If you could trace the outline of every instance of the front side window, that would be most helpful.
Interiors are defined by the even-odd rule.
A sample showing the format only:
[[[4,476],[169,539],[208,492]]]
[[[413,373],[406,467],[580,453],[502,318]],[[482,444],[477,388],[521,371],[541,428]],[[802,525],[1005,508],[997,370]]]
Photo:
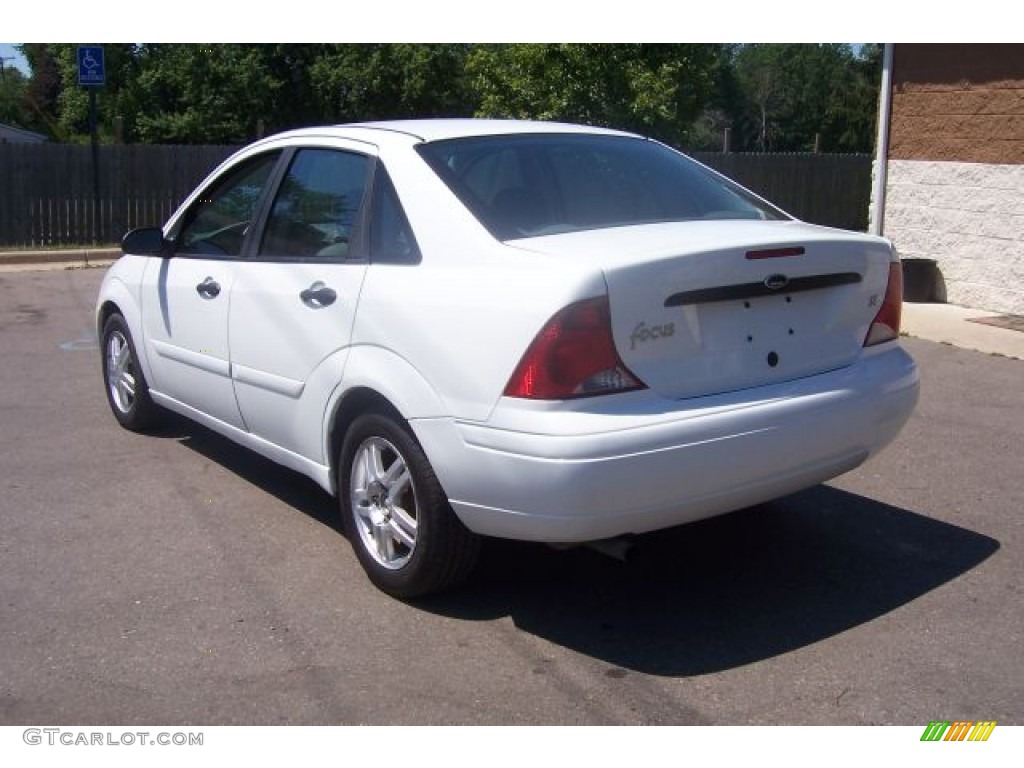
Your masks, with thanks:
[[[351,256],[352,241],[358,224],[358,215],[364,194],[369,160],[362,155],[329,149],[303,149],[296,153],[274,201],[267,223],[259,253],[266,257],[341,259]]]
[[[181,254],[220,257],[235,257],[240,255],[245,236],[255,215],[258,203],[279,155],[274,152],[247,160],[234,168],[207,189],[187,215],[184,224],[176,237],[176,252]]]
[[[606,135],[546,134],[479,137],[425,143],[417,148],[422,157],[494,236],[503,240],[617,226],[703,219],[785,219],[786,215],[682,155],[658,143],[643,138]]]

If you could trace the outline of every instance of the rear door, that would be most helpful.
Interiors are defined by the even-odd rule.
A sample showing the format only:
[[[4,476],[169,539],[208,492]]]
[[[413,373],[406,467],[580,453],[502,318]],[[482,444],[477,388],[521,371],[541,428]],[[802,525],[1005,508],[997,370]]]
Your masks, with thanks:
[[[341,380],[359,296],[368,263],[362,218],[374,160],[364,151],[334,147],[304,147],[291,150],[285,158],[287,169],[273,199],[264,228],[251,256],[237,266],[228,323],[231,364],[238,406],[250,432],[281,447],[322,463],[322,422],[327,399]]]

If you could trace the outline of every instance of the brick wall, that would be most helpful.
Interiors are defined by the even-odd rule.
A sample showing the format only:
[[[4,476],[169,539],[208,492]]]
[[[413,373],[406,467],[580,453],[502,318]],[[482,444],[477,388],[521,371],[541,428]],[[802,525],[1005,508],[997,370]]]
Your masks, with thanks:
[[[944,160],[989,163],[1024,163],[1024,44],[948,44],[901,44],[894,49],[893,94],[889,157],[896,159]]]
[[[892,110],[884,230],[904,258],[928,258],[937,260],[946,299],[952,303],[1000,312],[1024,315],[1024,45],[905,45],[895,45]]]

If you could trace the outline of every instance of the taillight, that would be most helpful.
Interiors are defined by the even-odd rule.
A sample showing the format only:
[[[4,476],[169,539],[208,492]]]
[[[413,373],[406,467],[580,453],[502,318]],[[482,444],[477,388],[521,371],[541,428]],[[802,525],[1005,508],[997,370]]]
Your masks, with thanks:
[[[606,295],[571,304],[552,317],[533,340],[511,377],[504,391],[505,396],[543,400],[562,399],[607,394],[643,388],[643,384],[629,371],[618,356],[612,336],[609,304]]]
[[[874,318],[864,341],[865,347],[899,338],[902,298],[902,268],[900,262],[891,262],[889,272],[888,283],[884,299],[881,307]]]

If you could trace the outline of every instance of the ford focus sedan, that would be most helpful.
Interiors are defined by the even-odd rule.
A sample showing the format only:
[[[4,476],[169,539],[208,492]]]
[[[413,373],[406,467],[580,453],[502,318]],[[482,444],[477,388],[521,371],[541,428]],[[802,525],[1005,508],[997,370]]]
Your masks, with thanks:
[[[345,125],[288,132],[249,145],[216,168],[161,229],[134,230],[103,281],[96,310],[106,393],[114,416],[127,429],[146,430],[168,410],[184,415],[309,478],[338,498],[342,525],[369,579],[388,594],[408,598],[448,588],[471,574],[483,535],[554,543],[583,542],[658,530],[753,505],[820,483],[858,466],[894,439],[916,405],[917,367],[900,346],[901,268],[892,246],[884,239],[804,223],[656,140],[617,131],[552,123],[472,120],[433,120]]]

